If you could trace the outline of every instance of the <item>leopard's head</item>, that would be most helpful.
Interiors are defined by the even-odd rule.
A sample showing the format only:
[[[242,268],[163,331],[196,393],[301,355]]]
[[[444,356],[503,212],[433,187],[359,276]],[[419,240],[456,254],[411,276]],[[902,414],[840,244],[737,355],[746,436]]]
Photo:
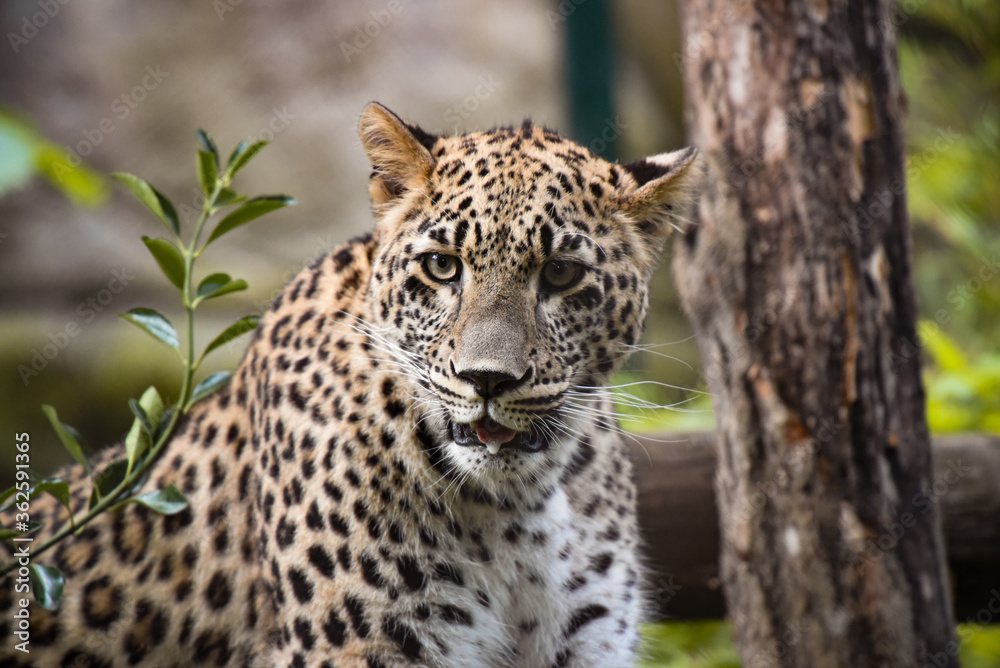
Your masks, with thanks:
[[[621,165],[604,161],[590,151],[527,121],[518,127],[444,137],[427,134],[374,102],[364,111],[360,126],[362,141],[372,163],[370,190],[378,219],[370,296],[372,332],[403,374],[412,380],[417,407],[435,442],[429,449],[436,465],[483,480],[533,479],[571,458],[574,438],[595,425],[602,387],[641,336],[647,307],[648,284],[692,179],[696,151],[690,148]]]

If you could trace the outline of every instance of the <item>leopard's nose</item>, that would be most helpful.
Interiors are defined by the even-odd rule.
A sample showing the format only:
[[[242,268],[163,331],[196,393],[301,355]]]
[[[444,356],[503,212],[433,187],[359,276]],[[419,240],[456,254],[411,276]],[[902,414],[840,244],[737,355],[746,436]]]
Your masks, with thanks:
[[[473,383],[478,394],[486,400],[514,390],[530,381],[534,372],[532,365],[519,377],[505,371],[488,369],[456,369],[452,362],[452,371],[457,376]]]

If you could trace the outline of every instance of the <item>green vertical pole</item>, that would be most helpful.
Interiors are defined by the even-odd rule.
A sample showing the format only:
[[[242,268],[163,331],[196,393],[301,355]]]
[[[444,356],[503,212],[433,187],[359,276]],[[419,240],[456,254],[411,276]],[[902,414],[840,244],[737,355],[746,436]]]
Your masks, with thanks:
[[[566,73],[570,106],[571,135],[574,140],[588,147],[596,153],[609,160],[617,160],[616,143],[619,130],[615,120],[613,91],[614,55],[611,19],[607,0],[563,0],[560,9],[567,12],[565,44],[566,52]]]

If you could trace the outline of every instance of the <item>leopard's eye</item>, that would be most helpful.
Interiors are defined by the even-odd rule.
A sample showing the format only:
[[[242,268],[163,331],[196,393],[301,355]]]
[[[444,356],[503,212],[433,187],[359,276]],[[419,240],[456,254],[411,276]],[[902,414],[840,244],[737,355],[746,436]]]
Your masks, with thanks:
[[[555,259],[548,262],[543,266],[541,274],[541,288],[550,292],[564,291],[574,286],[581,280],[585,272],[583,266],[575,262]]]
[[[433,279],[440,282],[451,282],[456,280],[460,276],[462,264],[460,260],[454,256],[438,253],[429,253],[424,256],[422,264],[424,271]]]

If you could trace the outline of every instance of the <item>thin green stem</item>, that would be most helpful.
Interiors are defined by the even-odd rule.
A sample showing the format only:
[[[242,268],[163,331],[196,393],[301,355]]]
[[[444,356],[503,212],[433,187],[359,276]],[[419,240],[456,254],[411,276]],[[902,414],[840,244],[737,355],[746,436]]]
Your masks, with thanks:
[[[178,412],[185,406],[191,389],[191,382],[199,364],[195,357],[194,317],[195,310],[193,288],[193,267],[200,251],[196,251],[204,226],[210,216],[216,200],[224,187],[222,175],[217,179],[212,193],[205,199],[202,210],[189,246],[185,250],[184,254],[185,266],[185,276],[183,300],[186,313],[188,336],[188,358],[178,406]]]
[[[42,554],[71,534],[83,528],[92,520],[115,504],[124,493],[132,488],[158,459],[160,454],[168,443],[191,395],[193,378],[199,362],[195,360],[193,273],[193,266],[198,254],[195,250],[204,227],[211,214],[216,200],[224,187],[221,174],[211,194],[206,198],[189,246],[184,249],[185,277],[182,298],[185,311],[188,339],[187,354],[181,390],[169,423],[147,455],[112,491],[102,498],[79,519],[70,516],[70,523],[31,551],[32,558]],[[8,574],[19,566],[16,559],[0,567],[0,576]]]

